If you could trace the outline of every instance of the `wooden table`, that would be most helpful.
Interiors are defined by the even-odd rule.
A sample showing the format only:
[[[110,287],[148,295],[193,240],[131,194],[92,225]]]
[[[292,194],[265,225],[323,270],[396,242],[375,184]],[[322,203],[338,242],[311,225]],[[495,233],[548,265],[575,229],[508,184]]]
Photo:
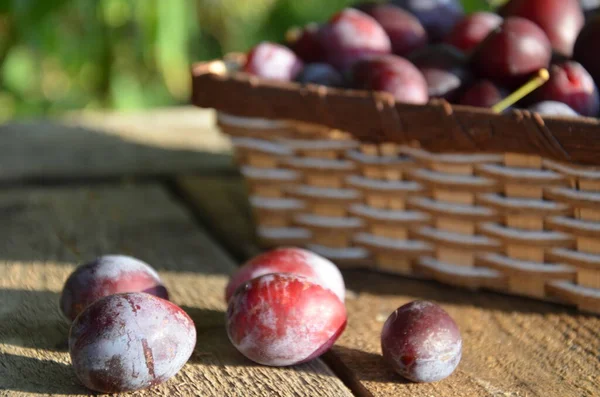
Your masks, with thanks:
[[[231,162],[228,141],[213,128],[213,113],[190,108],[159,110],[151,113],[74,115],[64,119],[0,125],[0,395],[47,394],[88,395],[75,378],[66,349],[68,326],[60,316],[57,303],[63,282],[76,265],[103,253],[123,253],[138,257],[157,267],[174,300],[188,312],[197,325],[198,341],[192,357],[180,373],[164,385],[137,395],[262,396],[488,396],[555,397],[600,395],[600,318],[577,313],[566,307],[491,293],[469,292],[437,284],[359,270],[344,272],[348,290],[349,323],[346,331],[331,351],[308,364],[287,368],[269,368],[250,363],[229,344],[224,328],[224,286],[237,265],[256,252],[243,186]],[[402,304],[419,297],[440,303],[458,321],[464,340],[463,360],[452,377],[434,384],[408,384],[387,367],[380,356],[379,333],[387,315]]]

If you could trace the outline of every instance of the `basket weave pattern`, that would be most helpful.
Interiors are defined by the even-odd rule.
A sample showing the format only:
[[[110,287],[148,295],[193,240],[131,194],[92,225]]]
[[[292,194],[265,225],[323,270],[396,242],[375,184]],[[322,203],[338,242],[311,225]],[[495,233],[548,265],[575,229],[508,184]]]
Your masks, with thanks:
[[[332,259],[341,267],[357,266],[436,280],[445,283],[474,289],[483,288],[547,300],[555,300],[575,305],[582,310],[600,313],[600,169],[578,167],[533,155],[511,154],[434,154],[418,148],[392,144],[365,144],[352,139],[349,134],[315,125],[290,122],[242,118],[219,113],[218,124],[222,131],[231,137],[237,161],[247,184],[260,243],[265,247],[285,245],[301,245]]]

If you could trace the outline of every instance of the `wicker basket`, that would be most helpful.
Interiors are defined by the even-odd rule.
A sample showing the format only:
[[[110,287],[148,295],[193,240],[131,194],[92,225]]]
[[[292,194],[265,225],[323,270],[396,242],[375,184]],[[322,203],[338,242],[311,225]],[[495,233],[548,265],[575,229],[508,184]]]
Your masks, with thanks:
[[[218,127],[231,137],[237,161],[247,183],[258,235],[262,246],[302,245],[333,260],[341,267],[365,266],[382,271],[425,278],[472,289],[482,288],[576,305],[581,310],[600,313],[600,167],[575,165],[575,163],[600,163],[600,127],[595,119],[544,119],[523,111],[501,116],[470,108],[454,108],[444,102],[421,106],[400,105],[384,94],[305,87],[290,83],[271,83],[230,71],[231,65],[220,61],[202,64],[194,68],[194,104],[218,109]],[[458,138],[441,137],[441,130],[447,127],[449,136],[458,120],[477,120],[471,126],[486,126],[484,132],[462,126]],[[441,107],[443,114],[432,120],[422,116],[439,112]],[[354,114],[358,124],[345,129]],[[585,147],[576,143],[586,139],[591,143]],[[369,121],[363,118],[370,114],[378,116]],[[515,143],[520,132],[521,146]],[[472,140],[465,143],[465,133]]]

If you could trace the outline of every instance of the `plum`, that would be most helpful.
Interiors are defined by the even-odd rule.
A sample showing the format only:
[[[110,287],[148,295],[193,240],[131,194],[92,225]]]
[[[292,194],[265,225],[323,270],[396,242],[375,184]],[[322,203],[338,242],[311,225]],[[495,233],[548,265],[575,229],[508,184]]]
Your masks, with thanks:
[[[69,276],[64,285],[60,299],[60,307],[66,318],[73,320],[86,307],[100,298],[117,293],[130,292],[146,292],[164,299],[168,299],[168,293],[155,270],[145,262],[132,257],[121,255],[104,255],[91,262],[81,265]]]
[[[367,3],[354,7],[373,17],[382,27],[388,35],[390,39],[393,53],[400,56],[407,56],[412,52],[427,45],[428,39],[427,33],[418,19],[408,12],[392,4]]]
[[[538,113],[541,115],[554,116],[567,116],[576,117],[580,115],[568,105],[562,102],[554,101],[547,100],[533,104],[527,110]]]
[[[476,82],[469,86],[461,96],[457,103],[464,105],[479,107],[489,108],[498,103],[509,94],[508,90],[504,89],[491,81],[483,79]]]
[[[383,356],[400,375],[415,382],[434,382],[448,377],[459,364],[462,353],[462,339],[458,327],[452,318],[440,307],[433,303],[425,301],[414,301],[400,307],[390,315],[384,325],[381,336],[381,344]]]
[[[428,86],[428,93],[430,98],[443,98],[452,102],[464,91],[464,87],[471,79],[471,73],[468,67],[468,59],[463,53],[454,47],[444,44],[439,44],[424,48],[413,53],[409,59],[419,70],[424,76]]]
[[[477,12],[467,16],[455,26],[453,30],[444,38],[444,42],[457,48],[465,52],[469,52],[478,46],[487,36],[491,32],[501,24],[503,19],[497,14],[490,12]]]
[[[305,62],[310,63],[314,63],[323,61],[325,57],[325,51],[322,44],[319,40],[319,31],[322,27],[318,24],[314,23],[310,23],[302,28],[296,28],[290,29],[286,35],[287,42],[290,48]]]
[[[271,273],[290,273],[306,277],[335,293],[343,303],[345,296],[345,286],[343,278],[337,267],[329,260],[315,253],[304,249],[289,247],[284,247],[275,249],[254,257],[237,270],[230,280],[226,288],[226,301],[228,301],[239,286],[254,278]]]
[[[399,103],[424,104],[428,102],[429,98],[427,81],[422,73],[418,70],[416,66],[406,59],[395,55],[381,55],[359,61],[354,66],[351,71],[353,83],[356,88],[379,91],[383,91],[391,93]]]
[[[331,347],[344,330],[347,318],[344,304],[332,291],[312,282],[308,278],[290,274],[267,274],[249,281],[238,289],[229,302],[226,318],[226,324],[228,336],[233,345],[247,358],[259,364],[274,366],[289,366],[309,361],[321,355]]]
[[[267,79],[283,81],[291,81],[300,73],[303,67],[303,63],[293,51],[283,45],[267,42],[261,42],[250,50],[247,56],[246,62],[243,66],[243,71],[250,74]]]
[[[406,10],[417,17],[425,28],[432,42],[437,42],[442,40],[464,16],[464,10],[459,0],[393,0],[390,2]]]
[[[472,58],[474,69],[482,78],[490,79],[505,86],[516,87],[521,85],[542,68],[547,68],[551,60],[552,50],[550,42],[543,30],[533,22],[520,17],[510,17],[505,19],[499,27],[491,32],[483,42],[475,50]]]
[[[549,80],[532,94],[532,97],[539,102],[548,101],[556,101],[565,103],[576,112],[584,116],[592,117],[596,117],[600,111],[600,99],[598,90],[592,77],[585,69],[582,65],[574,61],[569,61],[552,65],[550,69],[550,76]]]
[[[75,320],[72,324],[69,337],[69,350],[73,367],[78,378],[86,387],[99,392],[108,393],[134,391],[163,383],[176,374],[188,360],[194,349],[196,341],[196,330],[193,322],[183,310],[171,302],[146,293],[135,292],[111,295],[98,300],[86,308]]]
[[[584,14],[578,0],[510,0],[500,11],[503,16],[508,17],[513,17],[515,16],[525,18],[533,22],[543,30],[547,36],[555,52],[567,58],[571,57],[573,52],[573,47],[578,35],[584,24],[585,20]]]
[[[323,63],[312,63],[306,65],[302,72],[297,76],[296,81],[305,84],[310,83],[333,87],[341,87],[344,83],[344,79],[341,73],[336,70],[333,66]]]
[[[380,24],[370,16],[356,9],[347,8],[335,14],[319,31],[319,39],[325,52],[325,61],[344,72],[358,60],[377,54],[389,54],[392,49],[390,39]]]

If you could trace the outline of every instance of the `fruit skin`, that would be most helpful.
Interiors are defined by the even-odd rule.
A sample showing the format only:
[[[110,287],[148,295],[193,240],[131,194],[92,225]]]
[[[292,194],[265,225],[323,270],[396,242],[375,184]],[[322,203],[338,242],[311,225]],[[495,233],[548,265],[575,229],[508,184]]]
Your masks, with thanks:
[[[193,321],[182,309],[170,302],[149,294],[136,292],[112,295],[96,301],[82,312],[72,324],[69,337],[69,350],[73,367],[78,378],[87,388],[104,393],[112,393],[138,390],[163,383],[177,373],[188,360],[194,349],[196,341],[196,331]]]
[[[538,113],[542,115],[555,116],[569,116],[576,117],[580,115],[566,104],[561,102],[553,101],[544,101],[531,105],[528,109],[529,111]]]
[[[585,69],[591,74],[597,84],[600,84],[600,57],[597,52],[597,47],[600,42],[600,14],[591,19],[584,27],[581,31],[576,41],[574,49],[573,59],[582,64]]]
[[[508,86],[517,86],[524,83],[531,75],[540,69],[548,67],[552,54],[550,42],[543,31],[534,23],[526,19],[518,17],[510,17],[505,19],[502,25],[491,33],[481,44],[473,54],[473,65],[476,71],[481,77],[491,79]]]
[[[411,62],[404,58],[393,55],[384,55],[361,61],[356,63],[352,70],[352,77],[353,83],[356,88],[379,91],[383,91],[391,93],[398,102],[414,104],[424,104],[429,101],[427,81],[421,72]]]
[[[573,47],[577,37],[585,21],[584,15],[578,0],[511,0],[502,10],[502,15],[507,17],[514,16],[525,18],[535,23],[545,32],[553,48],[557,53],[567,57],[571,57],[573,52]]]
[[[398,7],[391,4],[382,4],[368,3],[355,7],[374,18],[384,29],[390,39],[393,53],[400,56],[407,56],[412,52],[427,45],[428,39],[427,32],[418,19],[408,12]]]
[[[399,308],[389,316],[383,327],[381,335],[381,343],[383,356],[400,375],[415,382],[433,382],[446,378],[453,372],[460,362],[462,351],[462,341],[459,329],[453,319],[440,307],[430,302],[424,301],[413,301]]]
[[[430,38],[431,42],[438,42],[442,40],[464,16],[464,10],[459,0],[391,0],[392,3],[406,10],[417,17],[425,28]]]
[[[310,83],[323,85],[333,87],[342,87],[344,84],[344,79],[341,73],[340,73],[331,65],[323,63],[313,63],[306,65],[301,73],[297,76],[296,81],[305,84]]]
[[[226,325],[228,336],[233,345],[245,356],[251,360],[260,364],[274,366],[287,366],[307,362],[321,355],[331,347],[344,330],[346,323],[346,313],[345,306],[333,292],[314,283],[305,277],[289,274],[268,274],[251,280],[238,289],[229,302]]]
[[[444,42],[457,48],[465,52],[471,51],[483,41],[488,35],[491,32],[502,24],[503,18],[494,13],[488,12],[477,12],[467,16],[457,24],[451,32],[444,38]]]
[[[145,292],[165,299],[169,298],[168,292],[162,283],[159,276],[154,269],[144,262],[132,257],[121,255],[107,255],[98,258],[91,262],[80,266],[70,275],[64,285],[60,299],[60,308],[65,317],[72,321],[84,309],[98,299],[113,294],[127,292]]]
[[[469,106],[489,108],[498,103],[508,95],[508,91],[498,86],[489,80],[479,80],[467,88],[460,98],[457,103],[463,105]]]
[[[565,103],[576,112],[584,116],[592,117],[596,117],[600,110],[600,102],[598,90],[591,75],[587,72],[581,64],[573,61],[569,61],[560,64],[552,65],[550,69],[550,78],[545,84],[535,91],[532,96],[539,102],[544,101],[556,101]]]
[[[391,52],[391,43],[389,37],[379,23],[367,14],[355,9],[347,8],[333,15],[329,22],[320,29],[319,34],[319,38],[325,51],[326,62],[332,65],[342,72],[344,72],[358,60],[370,56],[380,54],[387,54]]]
[[[462,52],[451,46],[443,44],[438,44],[415,52],[409,59],[419,70],[424,76],[428,85],[428,93],[430,98],[443,98],[449,101],[454,101],[471,79],[471,75],[467,58]]]
[[[250,50],[242,70],[247,73],[268,79],[284,81],[291,81],[300,73],[303,67],[303,63],[293,51],[286,47],[278,44],[267,42],[261,42]]]
[[[325,51],[318,37],[321,26],[315,23],[311,23],[298,30],[290,30],[288,42],[290,47],[303,61],[308,63],[315,62],[322,62],[325,58]]]
[[[330,289],[343,303],[345,298],[345,285],[341,273],[335,265],[327,259],[313,252],[303,249],[291,247],[281,247],[264,253],[257,256],[248,261],[233,274],[226,288],[225,297],[227,303],[237,288],[248,281],[263,275],[273,273],[289,273],[305,277],[325,288]]]
[[[584,13],[587,22],[587,20],[588,20],[598,13],[598,11],[600,8],[600,0],[579,0],[580,5]]]

